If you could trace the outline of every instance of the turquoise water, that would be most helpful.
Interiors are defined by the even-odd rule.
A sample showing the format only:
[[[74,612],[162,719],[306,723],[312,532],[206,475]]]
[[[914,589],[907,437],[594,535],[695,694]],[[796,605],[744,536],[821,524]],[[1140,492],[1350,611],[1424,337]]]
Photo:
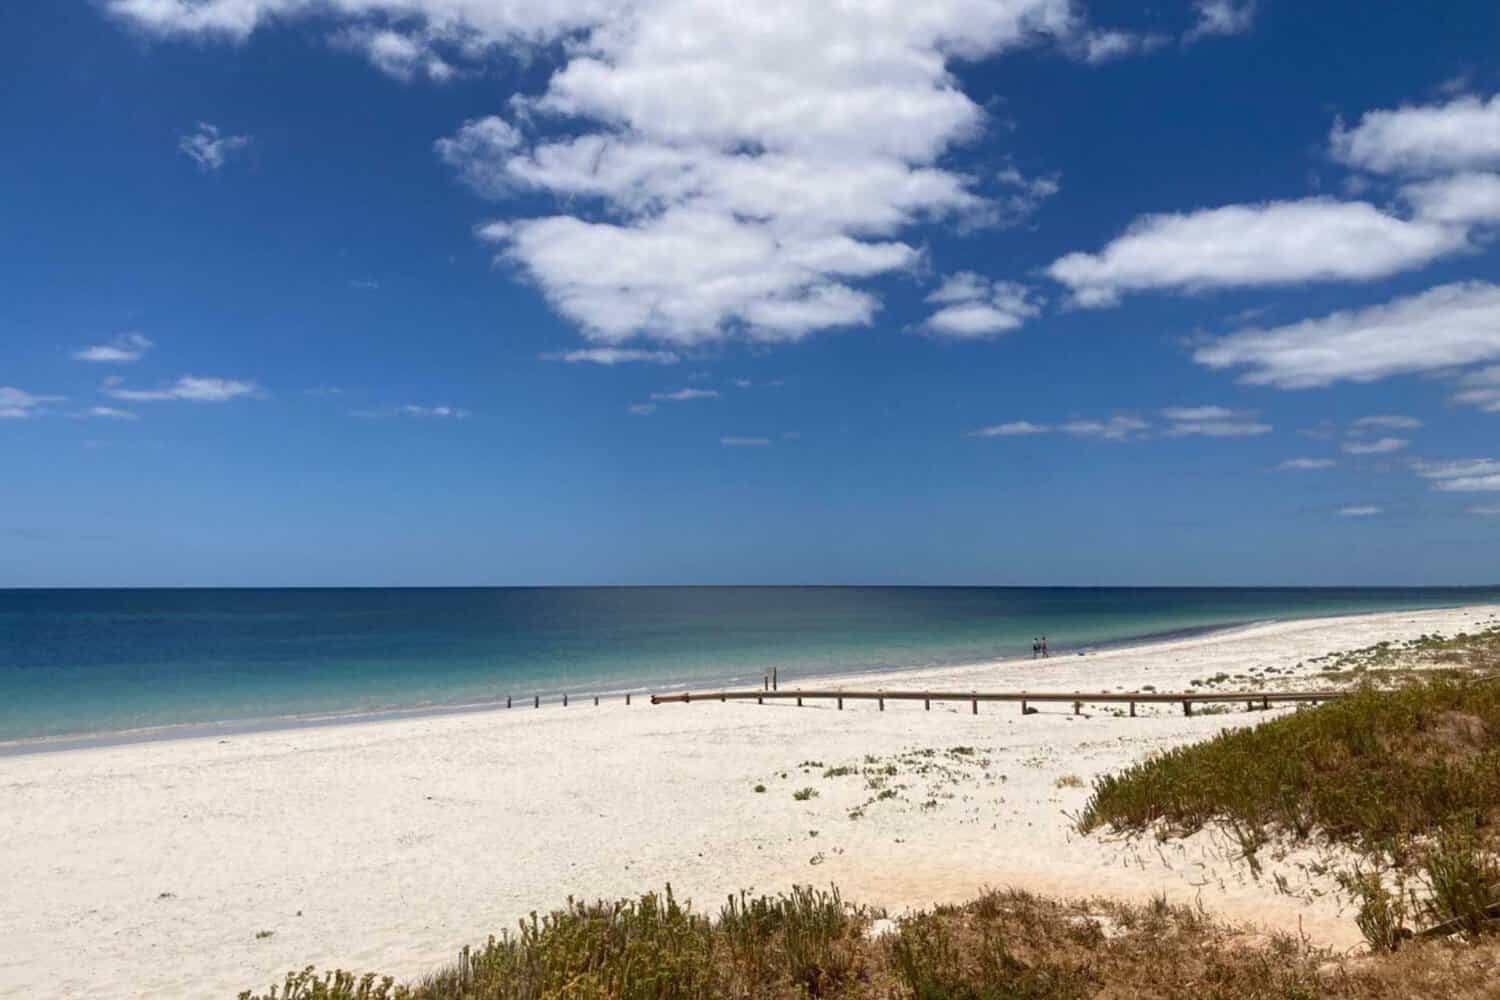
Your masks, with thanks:
[[[1500,602],[1500,589],[770,588],[670,588],[0,591],[0,741],[128,731],[141,728],[449,705],[517,697],[755,683],[774,666],[785,680],[815,674],[944,664],[1029,654],[1032,637],[1046,633],[1054,651],[1272,619]]]

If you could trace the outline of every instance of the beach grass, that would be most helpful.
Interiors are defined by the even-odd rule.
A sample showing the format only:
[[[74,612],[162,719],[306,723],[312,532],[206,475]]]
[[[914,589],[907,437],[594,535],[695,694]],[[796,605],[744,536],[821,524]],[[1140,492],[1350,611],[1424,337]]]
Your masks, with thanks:
[[[409,985],[372,975],[303,970],[264,993],[241,993],[241,1000],[470,1000],[753,998],[768,1000],[875,997],[933,1000],[1076,1000],[1095,997],[1149,997],[1170,1000],[1331,997],[1364,1000],[1482,997],[1500,971],[1500,943],[1423,942],[1396,954],[1351,962],[1289,934],[1268,938],[1215,923],[1201,911],[1157,901],[1139,906],[1103,901],[1063,903],[1015,891],[989,892],[964,905],[940,907],[891,922],[843,901],[837,892],[801,888],[778,897],[731,897],[715,919],[698,913],[666,891],[629,901],[571,905],[461,954],[456,964]]]

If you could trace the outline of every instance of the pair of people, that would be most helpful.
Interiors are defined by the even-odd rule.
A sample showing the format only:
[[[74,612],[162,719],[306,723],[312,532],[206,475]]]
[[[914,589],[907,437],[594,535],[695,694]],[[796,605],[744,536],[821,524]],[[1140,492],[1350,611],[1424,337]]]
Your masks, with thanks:
[[[1048,657],[1048,645],[1046,636],[1042,636],[1039,638],[1034,638],[1033,645],[1033,657]]]

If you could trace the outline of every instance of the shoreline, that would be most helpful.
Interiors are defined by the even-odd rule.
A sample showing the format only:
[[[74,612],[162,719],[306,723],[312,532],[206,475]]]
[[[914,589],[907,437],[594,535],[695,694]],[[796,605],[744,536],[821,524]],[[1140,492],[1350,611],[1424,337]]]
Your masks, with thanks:
[[[22,756],[186,740],[229,737],[334,726],[356,725],[507,710],[501,698],[478,701],[444,702],[274,716],[174,723],[121,730],[84,731],[0,741],[0,759]],[[1486,605],[1456,605],[1294,617],[1242,620],[1133,635],[1079,647],[1058,647],[1047,660],[1079,657],[1081,650],[1090,656],[1238,632],[1285,622],[1304,623],[1413,612],[1449,611]],[[799,677],[797,682],[823,684],[852,679],[871,680],[962,670],[980,670],[1033,662],[1035,658],[1019,656],[890,667],[860,667]],[[542,707],[560,707],[555,703],[563,697],[614,699],[694,690],[689,684],[673,683],[659,686],[641,685],[603,688],[552,688],[519,698],[518,706],[535,697],[542,698]],[[703,684],[718,684],[726,689],[741,679],[733,675],[722,680],[705,679]]]
[[[672,886],[678,897],[711,911],[730,893],[777,894],[797,885],[838,886],[845,899],[900,912],[973,898],[987,887],[1020,889],[1050,896],[1200,904],[1219,919],[1265,932],[1300,930],[1318,944],[1341,950],[1360,947],[1360,934],[1314,850],[1267,858],[1258,878],[1241,863],[1233,840],[1210,830],[1181,841],[1079,835],[1072,823],[1095,778],[1234,726],[1257,724],[1293,709],[1183,714],[1143,705],[1138,717],[1044,705],[1036,712],[910,703],[796,707],[752,702],[626,707],[620,701],[568,712],[488,711],[0,757],[0,875],[11,891],[0,895],[0,995],[189,998],[238,995],[310,964],[412,979],[452,961],[459,949],[573,899],[615,899]],[[1004,669],[1007,687],[1069,689],[1085,676],[1095,688],[1187,688],[1193,679],[1276,669],[1275,684],[1318,683],[1318,656],[1438,632],[1472,631],[1500,624],[1500,604],[1281,622],[1092,654],[896,673],[890,683],[976,687]]]

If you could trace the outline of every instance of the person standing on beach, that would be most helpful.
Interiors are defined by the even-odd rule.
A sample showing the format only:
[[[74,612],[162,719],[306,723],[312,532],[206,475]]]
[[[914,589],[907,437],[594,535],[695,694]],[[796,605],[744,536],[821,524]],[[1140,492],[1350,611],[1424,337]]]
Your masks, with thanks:
[[[1049,655],[1048,651],[1047,638],[1043,635],[1040,640],[1040,650],[1042,658],[1047,658]]]
[[[1037,658],[1040,654],[1041,648],[1040,640],[1034,637],[1033,642],[1033,659]]]

